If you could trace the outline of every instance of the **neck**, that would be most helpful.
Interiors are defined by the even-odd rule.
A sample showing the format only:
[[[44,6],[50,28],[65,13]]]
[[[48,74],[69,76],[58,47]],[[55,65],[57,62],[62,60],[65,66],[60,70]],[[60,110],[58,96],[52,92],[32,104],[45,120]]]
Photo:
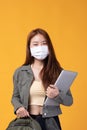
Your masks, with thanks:
[[[37,60],[35,58],[33,65],[32,66],[36,68],[38,68],[38,69],[43,67],[43,61]]]
[[[43,62],[35,59],[33,64],[31,66],[34,74],[35,80],[41,81],[39,80],[41,80],[40,73],[43,67]]]

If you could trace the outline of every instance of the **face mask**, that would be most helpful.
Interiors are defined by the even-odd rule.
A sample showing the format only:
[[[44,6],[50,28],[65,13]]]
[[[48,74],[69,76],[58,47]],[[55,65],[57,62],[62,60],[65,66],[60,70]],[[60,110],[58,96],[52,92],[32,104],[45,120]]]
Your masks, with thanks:
[[[39,60],[43,60],[44,59],[48,56],[49,52],[48,50],[48,46],[44,45],[40,46],[30,48],[31,54],[33,57]]]

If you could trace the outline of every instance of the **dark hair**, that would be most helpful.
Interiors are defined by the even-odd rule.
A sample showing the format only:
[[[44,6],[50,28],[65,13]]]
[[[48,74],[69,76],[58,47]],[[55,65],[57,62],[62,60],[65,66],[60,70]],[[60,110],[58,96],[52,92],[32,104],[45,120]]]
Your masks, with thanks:
[[[43,84],[45,88],[46,89],[49,84],[54,84],[55,81],[60,73],[62,69],[62,68],[59,63],[57,59],[56,58],[54,50],[52,44],[51,40],[48,34],[45,30],[38,28],[36,29],[31,31],[28,36],[27,40],[26,55],[25,63],[22,65],[28,65],[33,63],[34,62],[34,58],[31,56],[30,49],[30,44],[31,40],[35,35],[39,34],[43,35],[47,42],[48,47],[49,51],[49,53],[48,57],[44,60],[43,59],[44,65],[44,66],[40,73],[40,74],[42,81]]]

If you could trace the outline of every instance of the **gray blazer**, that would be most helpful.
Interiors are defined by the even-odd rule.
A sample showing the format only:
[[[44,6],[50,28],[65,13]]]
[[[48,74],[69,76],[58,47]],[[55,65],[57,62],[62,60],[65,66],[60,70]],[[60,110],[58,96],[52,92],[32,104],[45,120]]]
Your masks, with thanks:
[[[12,100],[11,101],[14,107],[14,113],[16,113],[16,111],[19,107],[23,106],[24,107],[28,110],[29,103],[29,99],[30,93],[29,94],[30,88],[30,87],[34,79],[34,76],[30,65],[26,65],[28,66],[22,66],[17,69],[16,70],[13,76],[14,89],[13,90]],[[43,103],[43,112],[42,116],[45,117],[49,117],[56,116],[62,113],[60,106],[60,104],[62,104],[66,106],[68,106],[72,105],[73,101],[73,98],[71,94],[70,90],[66,93],[68,94],[66,94],[62,92],[60,92],[58,96],[55,98],[54,99],[58,104],[58,106],[45,106]]]

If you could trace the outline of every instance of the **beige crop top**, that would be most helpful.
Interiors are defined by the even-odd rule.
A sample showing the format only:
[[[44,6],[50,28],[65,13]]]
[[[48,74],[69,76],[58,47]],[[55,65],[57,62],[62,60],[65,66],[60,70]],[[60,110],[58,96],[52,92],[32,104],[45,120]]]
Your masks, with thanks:
[[[32,84],[30,90],[30,100],[29,105],[38,105],[43,106],[43,104],[45,97],[45,92],[44,88],[42,84],[42,82],[38,81],[35,80]]]

